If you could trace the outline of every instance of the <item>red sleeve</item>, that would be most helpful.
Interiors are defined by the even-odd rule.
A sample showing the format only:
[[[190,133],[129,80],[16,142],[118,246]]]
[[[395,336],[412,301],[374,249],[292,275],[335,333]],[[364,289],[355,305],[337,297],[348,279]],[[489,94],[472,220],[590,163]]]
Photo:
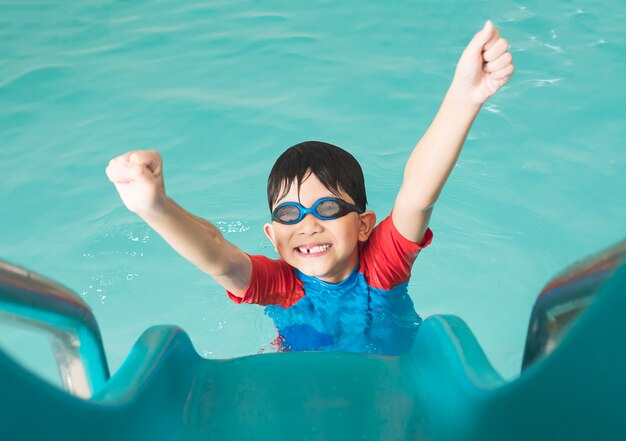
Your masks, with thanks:
[[[360,246],[360,270],[369,286],[380,289],[388,290],[410,279],[411,268],[419,252],[431,243],[433,235],[431,230],[427,229],[421,243],[417,244],[403,237],[398,231],[393,223],[391,214],[373,230],[368,241]]]
[[[304,296],[304,291],[302,287],[302,282],[296,277],[294,269],[282,259],[274,260],[258,255],[249,255],[252,262],[252,273],[250,282],[244,293],[244,296],[241,298],[227,291],[229,298],[236,303],[248,303],[264,305],[273,304],[279,304],[286,308],[294,304]]]

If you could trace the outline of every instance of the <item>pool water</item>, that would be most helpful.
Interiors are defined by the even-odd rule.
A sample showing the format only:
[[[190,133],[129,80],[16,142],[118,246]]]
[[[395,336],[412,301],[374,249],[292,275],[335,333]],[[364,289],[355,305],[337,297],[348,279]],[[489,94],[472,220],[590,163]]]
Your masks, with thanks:
[[[626,50],[624,2],[566,1],[390,2],[126,2],[108,0],[87,2],[3,2],[0,6],[0,257],[59,281],[81,295],[93,310],[100,325],[112,373],[119,367],[136,339],[149,326],[168,323],[185,328],[199,353],[213,359],[271,351],[276,329],[261,307],[233,305],[218,285],[171,250],[150,228],[125,208],[103,172],[110,159],[130,149],[155,148],[163,153],[167,193],[187,209],[216,223],[229,240],[250,253],[276,255],[261,229],[269,217],[264,186],[272,163],[284,149],[303,140],[316,139],[336,144],[352,152],[363,165],[371,208],[383,219],[390,211],[409,153],[432,119],[445,92],[462,48],[489,17],[510,42],[517,72],[510,83],[485,105],[470,133],[460,159],[436,207],[431,225],[436,237],[415,263],[409,291],[418,315],[457,314],[467,322],[496,368],[508,379],[519,372],[527,325],[534,299],[548,279],[565,266],[626,236],[626,156],[624,145]]]

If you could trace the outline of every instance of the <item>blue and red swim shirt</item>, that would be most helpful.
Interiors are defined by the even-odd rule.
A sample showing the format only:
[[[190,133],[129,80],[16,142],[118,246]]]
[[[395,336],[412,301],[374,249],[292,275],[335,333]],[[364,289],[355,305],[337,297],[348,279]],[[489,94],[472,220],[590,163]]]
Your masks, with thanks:
[[[275,341],[279,351],[319,350],[399,355],[409,350],[422,320],[416,312],[408,292],[408,284],[411,268],[419,252],[431,243],[433,234],[429,228],[420,244],[412,242],[402,236],[394,226],[390,215],[375,227],[367,241],[359,245],[359,263],[345,280],[337,284],[332,284],[304,274],[281,259],[273,260],[261,255],[251,255],[252,267],[251,280],[242,298],[227,293],[233,302],[266,305],[266,314],[273,319],[278,331],[278,337]]]

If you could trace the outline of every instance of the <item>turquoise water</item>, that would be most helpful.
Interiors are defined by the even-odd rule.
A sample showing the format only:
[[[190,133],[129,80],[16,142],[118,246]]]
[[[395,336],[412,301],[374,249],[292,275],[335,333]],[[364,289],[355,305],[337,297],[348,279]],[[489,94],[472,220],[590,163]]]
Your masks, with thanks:
[[[381,219],[389,212],[402,176],[404,161],[434,116],[464,45],[489,17],[510,42],[517,72],[511,82],[483,108],[468,138],[464,152],[437,205],[431,225],[436,240],[416,261],[409,292],[421,317],[442,313],[458,314],[468,323],[497,369],[508,378],[519,372],[527,323],[535,297],[549,277],[569,263],[626,236],[626,155],[623,142],[626,62],[626,7],[620,2],[565,1],[549,2],[288,2],[16,2],[0,2],[0,257],[57,279],[81,295],[97,315],[112,371],[117,369],[142,331],[153,324],[179,324],[189,333],[199,353],[214,359],[267,351],[277,332],[260,306],[234,306],[213,281],[179,257],[137,217],[126,211],[103,171],[109,159],[129,149],[156,148],[164,155],[166,186],[169,195],[191,211],[216,223],[231,241],[251,253],[275,255],[261,229],[268,216],[264,184],[273,161],[286,148],[305,139],[320,139],[349,149],[363,165],[370,203]]]

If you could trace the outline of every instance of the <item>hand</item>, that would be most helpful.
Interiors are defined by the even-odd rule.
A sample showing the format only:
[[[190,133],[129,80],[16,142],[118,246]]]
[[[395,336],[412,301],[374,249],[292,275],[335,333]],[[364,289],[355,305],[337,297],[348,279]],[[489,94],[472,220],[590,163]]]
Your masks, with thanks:
[[[163,207],[166,199],[162,170],[162,160],[160,154],[155,150],[145,151],[138,150],[128,152],[111,160],[106,169],[106,173],[109,179],[115,186],[125,206],[131,211],[140,215],[152,213]]]
[[[511,54],[508,50],[509,44],[507,40],[499,37],[499,30],[488,20],[482,30],[476,33],[462,54],[458,63],[452,84],[452,88],[458,93],[462,94],[476,104],[481,105],[507,82],[514,71]]]

